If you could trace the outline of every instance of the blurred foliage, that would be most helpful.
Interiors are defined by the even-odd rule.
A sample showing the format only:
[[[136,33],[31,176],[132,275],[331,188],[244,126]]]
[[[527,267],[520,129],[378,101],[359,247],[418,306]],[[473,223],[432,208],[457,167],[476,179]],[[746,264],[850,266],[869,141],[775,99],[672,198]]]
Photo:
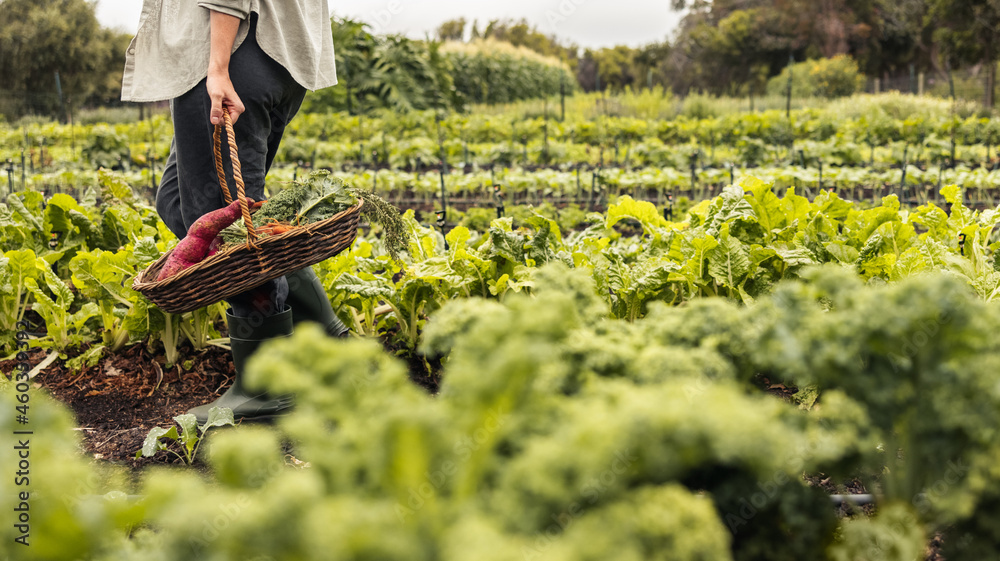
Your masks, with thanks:
[[[6,0],[0,4],[0,75],[4,76],[0,99],[0,114],[12,121],[28,113],[59,115],[66,120],[74,108],[93,102],[102,103],[119,97],[123,65],[122,56],[128,44],[129,35],[101,27],[96,17],[94,3],[82,0]],[[61,97],[56,89],[61,86]]]
[[[768,81],[767,90],[768,95],[787,95],[788,84],[791,79],[793,97],[821,97],[826,98],[847,97],[859,92],[864,85],[866,79],[860,73],[857,63],[848,56],[839,55],[832,58],[806,61],[786,67],[779,75]]]
[[[405,366],[372,341],[334,341],[310,326],[266,346],[249,364],[250,383],[297,395],[297,410],[273,427],[242,427],[209,436],[205,471],[153,470],[137,486],[96,473],[94,465],[75,459],[74,436],[61,409],[40,396],[32,399],[33,431],[53,436],[34,441],[32,451],[32,539],[40,546],[18,550],[20,559],[225,558],[264,556],[274,559],[590,559],[771,560],[872,558],[909,559],[923,548],[928,532],[942,531],[967,551],[986,551],[996,540],[968,526],[995,517],[997,431],[999,399],[992,379],[1000,349],[989,336],[1000,315],[953,276],[922,276],[889,286],[866,286],[842,269],[813,270],[750,307],[709,299],[681,309],[658,305],[653,316],[631,323],[612,320],[589,275],[557,265],[538,269],[531,295],[514,295],[502,302],[460,299],[437,311],[427,328],[424,349],[447,357],[441,395],[431,398],[408,380]],[[826,492],[803,482],[802,473],[823,473],[832,478],[866,476],[882,507],[874,518],[837,520]],[[757,372],[779,379],[818,382],[820,397],[810,412],[757,390]],[[0,429],[15,427],[11,392],[3,392]],[[282,442],[292,442],[296,462],[282,456]],[[10,524],[2,530],[9,545],[19,533]],[[125,492],[145,495],[139,502],[123,500]],[[70,481],[97,481],[82,491]]]

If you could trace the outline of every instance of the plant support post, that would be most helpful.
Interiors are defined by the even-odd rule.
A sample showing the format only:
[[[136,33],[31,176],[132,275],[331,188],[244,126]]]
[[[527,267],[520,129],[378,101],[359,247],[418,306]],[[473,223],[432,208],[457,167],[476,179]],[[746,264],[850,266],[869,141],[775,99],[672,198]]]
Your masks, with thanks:
[[[442,204],[442,209],[441,214],[446,220],[447,214],[447,206],[446,185],[445,178],[446,170],[445,168],[446,164],[442,161],[440,173],[441,196]]]
[[[6,168],[8,179],[8,196],[12,194],[14,190],[13,187],[13,175],[14,165],[12,159],[8,159],[6,162],[7,166]]]
[[[561,72],[560,75],[560,87],[561,109],[561,115],[560,122],[565,122],[566,104],[565,74]]]
[[[497,217],[498,219],[503,218],[504,214],[503,194],[501,190],[501,186],[498,184],[494,184],[493,187],[496,207]]]
[[[792,98],[793,80],[793,67],[795,60],[794,55],[790,53],[789,58],[789,63],[788,67],[789,73],[787,88],[786,113],[786,118],[790,119],[791,102]]]
[[[900,196],[905,199],[906,191],[906,181],[908,162],[908,145],[905,145],[903,153],[902,168],[900,184]]]

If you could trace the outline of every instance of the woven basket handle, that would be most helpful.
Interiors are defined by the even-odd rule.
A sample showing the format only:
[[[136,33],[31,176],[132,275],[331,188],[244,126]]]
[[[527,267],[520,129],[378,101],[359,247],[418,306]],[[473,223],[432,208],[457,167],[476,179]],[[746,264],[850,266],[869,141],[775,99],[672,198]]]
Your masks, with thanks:
[[[217,174],[224,199],[227,205],[233,202],[228,186],[222,160],[222,132],[224,127],[227,137],[231,162],[242,214],[247,231],[247,244],[255,249],[259,249],[256,242],[258,236],[254,228],[245,191],[245,185],[242,174],[231,116],[226,104],[223,104],[223,124],[215,125],[214,136],[214,154]]]

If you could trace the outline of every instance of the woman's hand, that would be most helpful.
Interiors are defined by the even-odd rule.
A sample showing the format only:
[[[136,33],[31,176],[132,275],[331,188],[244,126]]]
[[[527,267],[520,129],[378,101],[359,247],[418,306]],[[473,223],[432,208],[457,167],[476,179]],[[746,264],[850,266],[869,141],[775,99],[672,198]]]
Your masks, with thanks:
[[[240,24],[240,19],[223,13],[212,11],[210,15],[211,33],[211,49],[206,88],[211,101],[210,121],[214,126],[223,122],[223,106],[228,107],[231,118],[234,124],[245,110],[245,106],[234,89],[229,72],[229,66],[232,50]]]
[[[211,102],[210,122],[214,125],[223,123],[223,106],[227,108],[233,123],[237,121],[240,115],[245,111],[245,106],[235,91],[227,69],[225,72],[209,73],[206,85]]]

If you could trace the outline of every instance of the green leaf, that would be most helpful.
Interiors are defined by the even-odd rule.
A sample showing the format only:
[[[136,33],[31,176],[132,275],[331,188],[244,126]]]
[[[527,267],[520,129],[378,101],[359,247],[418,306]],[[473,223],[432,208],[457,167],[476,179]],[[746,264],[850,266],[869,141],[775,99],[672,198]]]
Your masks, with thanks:
[[[855,208],[853,204],[840,198],[836,193],[825,191],[815,198],[814,203],[820,213],[825,217],[832,220],[842,221],[846,219],[850,212]]]
[[[92,345],[87,351],[72,359],[66,361],[65,365],[71,372],[78,373],[87,367],[95,367],[103,356],[106,349],[105,345]]]
[[[719,245],[718,241],[711,234],[698,237],[688,240],[694,249],[694,258],[699,267],[706,257],[709,251],[710,251]]]
[[[750,271],[750,262],[748,250],[739,240],[729,234],[729,224],[723,224],[719,234],[718,245],[709,253],[709,273],[717,282],[731,289],[736,289],[742,285]]]
[[[83,213],[76,210],[69,210],[67,214],[72,226],[78,230],[85,241],[88,248],[96,248],[99,244],[99,238],[94,224],[89,217]]]
[[[753,207],[746,199],[741,189],[736,186],[731,186],[724,189],[722,195],[714,200],[708,212],[705,231],[711,235],[715,235],[724,223],[738,219],[757,220]]]
[[[824,244],[825,249],[839,262],[843,264],[852,264],[856,263],[860,255],[857,249],[841,241],[835,241]]]
[[[407,278],[420,278],[429,281],[443,281],[447,287],[461,285],[465,279],[453,270],[445,256],[438,256],[419,263],[407,269]]]
[[[12,281],[13,277],[10,266],[10,260],[8,257],[0,255],[0,294],[13,294],[14,290]]]
[[[176,425],[169,428],[155,427],[151,429],[144,441],[142,448],[140,452],[143,457],[152,457],[160,450],[166,449],[166,445],[159,441],[164,438],[175,440],[179,440]]]
[[[488,257],[492,259],[502,259],[514,264],[525,264],[525,248],[526,238],[521,234],[503,227],[507,225],[503,220],[496,220],[489,230],[490,242]]]
[[[104,215],[101,225],[101,248],[109,251],[116,252],[121,248],[126,246],[130,241],[127,230],[120,220],[117,212],[110,208]]]
[[[28,193],[19,193],[8,197],[7,201],[14,213],[21,217],[33,230],[39,233],[43,232],[43,227],[42,223],[36,215],[28,209],[20,197],[28,197]]]
[[[457,226],[450,231],[445,237],[452,251],[455,252],[466,248],[469,240],[471,239],[471,233],[468,228],[461,226]]]
[[[562,236],[557,223],[537,214],[526,220],[527,224],[537,229],[525,247],[527,258],[532,259],[538,266],[556,260],[556,251],[562,244]]]
[[[162,314],[151,314],[150,305],[143,297],[137,296],[133,302],[133,305],[123,322],[122,327],[128,332],[131,339],[141,339],[152,333],[156,333],[162,329]]]
[[[654,204],[644,201],[636,201],[627,195],[621,197],[617,203],[609,206],[605,223],[605,227],[609,229],[622,220],[628,218],[636,220],[643,226],[646,235],[655,235],[659,230],[669,228],[670,224],[660,214]]]
[[[751,176],[746,176],[740,180],[740,188],[751,195],[745,198],[753,209],[757,221],[767,234],[767,242],[771,239],[776,231],[786,226],[788,221],[781,207],[781,201],[773,192],[773,183],[768,183]]]
[[[199,439],[199,434],[197,428],[197,418],[192,414],[183,414],[174,417],[174,421],[181,427],[180,436],[180,440],[190,454]]]
[[[72,280],[74,285],[90,298],[110,301],[111,305],[119,305],[132,306],[129,300],[132,290],[127,285],[129,280],[133,278],[137,273],[131,262],[132,255],[126,251],[115,253],[98,250],[91,252],[78,253],[70,262],[69,267],[73,275]]]
[[[662,257],[640,261],[631,272],[631,295],[625,295],[629,301],[630,312],[627,318],[631,320],[637,319],[644,306],[655,296],[665,289],[672,282],[671,274],[679,270],[681,265]]]
[[[145,237],[136,241],[133,246],[133,254],[137,262],[138,268],[143,269],[153,262],[160,258],[162,254],[157,246],[154,238],[150,237]]]
[[[814,256],[806,249],[799,247],[794,248],[778,247],[775,250],[777,254],[789,268],[794,267],[813,265],[818,264]]]
[[[56,300],[58,304],[68,310],[69,306],[73,303],[75,298],[71,289],[47,266],[40,266],[45,282],[52,294],[56,296]]]
[[[750,247],[751,274],[765,263],[778,255],[776,250],[772,247],[764,247],[759,245],[755,245]]]
[[[497,279],[488,281],[489,291],[494,296],[502,296],[508,289],[508,284],[510,277],[508,274],[503,274]]]
[[[135,201],[135,195],[133,189],[121,174],[102,169],[98,173],[98,182],[101,188],[102,199],[109,204],[122,204],[134,207]]]
[[[433,231],[420,225],[416,218],[413,210],[409,209],[403,214],[401,218],[410,234],[410,242],[409,240],[410,254],[414,261],[421,261],[437,255],[437,239]]]
[[[58,193],[50,198],[46,207],[44,214],[44,221],[46,225],[45,232],[50,234],[55,232],[59,232],[64,236],[71,236],[77,228],[69,212],[74,212],[78,215],[83,216],[84,209],[70,196],[62,193]]]
[[[405,279],[403,285],[394,295],[398,302],[399,309],[410,317],[415,318],[425,306],[426,302],[435,294],[434,279],[424,278],[410,277]]]
[[[201,433],[205,433],[209,428],[225,426],[235,426],[235,421],[233,412],[231,408],[217,407],[212,407],[209,411],[208,417],[205,423],[200,428]]]
[[[9,264],[12,282],[15,289],[22,285],[25,278],[38,278],[39,271],[38,264],[38,260],[34,252],[29,249],[23,249],[6,252],[3,256],[9,259]]]
[[[815,209],[807,198],[797,195],[794,188],[790,188],[781,201],[781,207],[789,224],[807,217]]]
[[[893,270],[891,276],[891,280],[897,281],[927,271],[932,267],[932,263],[921,249],[916,247],[911,247],[898,256]]]
[[[860,252],[856,261],[859,266],[876,258],[881,250],[885,240],[882,234],[876,232],[867,239],[864,246]]]
[[[797,403],[799,408],[805,410],[811,410],[818,399],[820,395],[818,386],[814,385],[808,385],[803,387],[791,397]]]
[[[318,171],[312,173],[308,179],[302,185],[301,197],[299,201],[300,207],[297,213],[297,217],[306,217],[311,221],[327,218],[340,209],[358,204],[356,199],[341,180],[331,177],[327,171]]]
[[[963,199],[962,191],[959,186],[954,184],[943,187],[940,192],[947,202],[953,205],[962,205]]]
[[[100,311],[98,305],[93,302],[86,302],[79,310],[68,317],[67,320],[68,326],[73,328],[77,336],[76,338],[79,343],[83,340],[83,334],[86,329],[86,324],[90,319],[100,315]]]
[[[356,276],[349,274],[345,274],[340,276],[334,284],[334,289],[344,291],[351,294],[355,294],[364,298],[389,298],[393,293],[392,288],[386,286],[375,280],[364,280]]]

